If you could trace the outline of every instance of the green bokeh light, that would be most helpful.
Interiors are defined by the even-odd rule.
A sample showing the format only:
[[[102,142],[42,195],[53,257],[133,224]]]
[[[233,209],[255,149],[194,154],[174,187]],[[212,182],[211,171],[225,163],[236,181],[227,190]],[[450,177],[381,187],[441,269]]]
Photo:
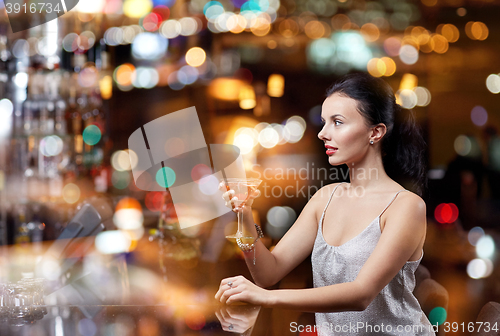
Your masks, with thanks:
[[[156,180],[159,185],[164,188],[168,188],[174,184],[176,178],[176,174],[175,173],[171,168],[167,167],[162,167],[164,168],[159,169],[156,175]]]
[[[95,125],[89,125],[84,129],[83,134],[83,141],[88,145],[94,145],[98,143],[100,141],[101,137],[101,132],[99,128]]]
[[[130,173],[127,171],[123,172],[119,171],[114,171],[112,174],[111,180],[113,185],[116,189],[124,189],[129,186],[130,180]]]
[[[447,316],[447,314],[446,310],[442,307],[436,307],[431,310],[428,317],[430,322],[430,323],[434,325],[437,323],[438,325],[442,325],[446,320]]]

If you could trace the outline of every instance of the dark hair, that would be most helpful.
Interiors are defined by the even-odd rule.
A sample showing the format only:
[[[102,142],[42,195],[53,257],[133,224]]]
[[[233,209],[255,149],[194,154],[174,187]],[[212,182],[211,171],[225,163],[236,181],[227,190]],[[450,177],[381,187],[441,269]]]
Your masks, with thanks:
[[[383,79],[373,77],[366,73],[352,73],[342,77],[327,90],[328,97],[334,94],[339,94],[356,100],[359,112],[364,116],[369,126],[373,126],[382,123],[386,125],[387,131],[382,140],[382,155],[384,168],[389,176],[394,179],[410,179],[416,192],[421,196],[426,187],[425,148],[425,142],[421,133],[415,122],[413,111],[401,108],[397,103],[392,89]]]

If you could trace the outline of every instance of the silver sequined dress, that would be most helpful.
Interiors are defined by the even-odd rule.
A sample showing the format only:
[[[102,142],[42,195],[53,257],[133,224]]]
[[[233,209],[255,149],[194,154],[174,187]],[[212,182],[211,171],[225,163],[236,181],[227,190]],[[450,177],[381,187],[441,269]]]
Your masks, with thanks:
[[[327,313],[315,313],[316,325],[319,336],[345,335],[435,335],[428,319],[423,312],[413,293],[415,285],[415,278],[414,274],[423,256],[423,251],[420,260],[407,262],[393,279],[382,290],[364,311],[354,311]],[[371,254],[378,242],[381,235],[380,224],[380,217],[402,190],[397,193],[381,214],[370,223],[359,235],[339,246],[329,245],[324,239],[322,232],[322,222],[327,208],[339,184],[333,190],[319,223],[317,235],[311,257],[313,269],[313,283],[315,288],[335,284],[353,281]]]

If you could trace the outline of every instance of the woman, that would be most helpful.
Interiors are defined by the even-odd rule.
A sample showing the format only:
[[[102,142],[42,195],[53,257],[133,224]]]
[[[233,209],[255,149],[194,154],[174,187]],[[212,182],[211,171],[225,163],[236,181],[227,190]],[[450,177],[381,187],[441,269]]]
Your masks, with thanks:
[[[422,259],[426,228],[426,205],[419,196],[405,189],[388,175],[387,171],[409,177],[419,186],[424,185],[423,140],[412,120],[401,126],[393,122],[402,112],[388,83],[367,74],[357,73],[345,76],[328,90],[321,112],[324,125],[318,136],[324,143],[329,162],[333,166],[344,164],[349,165],[350,183],[333,183],[322,188],[311,198],[296,221],[271,252],[257,239],[254,244],[239,244],[245,252],[245,258],[255,284],[241,276],[223,279],[215,298],[228,304],[238,301],[264,306],[315,312],[319,335],[356,334],[412,335],[433,335],[432,327],[412,292],[415,285],[414,272]],[[267,290],[264,288],[274,285],[311,254],[314,288],[287,290]],[[251,201],[260,195],[257,191],[246,206],[234,211],[243,211],[244,225],[257,236],[251,215]],[[228,206],[233,192],[229,191],[223,194]],[[257,260],[254,266],[253,252]]]

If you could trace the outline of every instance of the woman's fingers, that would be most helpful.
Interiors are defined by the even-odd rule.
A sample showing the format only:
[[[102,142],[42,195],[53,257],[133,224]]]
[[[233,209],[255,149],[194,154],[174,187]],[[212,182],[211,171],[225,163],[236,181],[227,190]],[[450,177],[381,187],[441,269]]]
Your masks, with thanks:
[[[235,194],[235,191],[234,190],[231,190],[224,192],[222,196],[224,200],[229,201],[230,197],[233,198]]]
[[[250,198],[254,199],[261,196],[261,191],[258,189],[252,193],[249,197]]]

